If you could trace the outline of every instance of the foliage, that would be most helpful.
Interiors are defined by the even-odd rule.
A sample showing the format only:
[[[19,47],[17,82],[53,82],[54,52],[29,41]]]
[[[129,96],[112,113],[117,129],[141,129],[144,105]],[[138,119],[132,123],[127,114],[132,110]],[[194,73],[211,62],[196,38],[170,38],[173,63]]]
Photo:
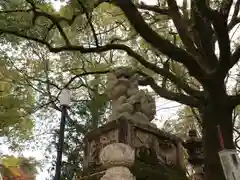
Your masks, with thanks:
[[[0,116],[1,121],[0,124],[0,137],[7,137],[12,143],[13,147],[19,143],[32,137],[32,131],[34,124],[33,120],[31,116],[32,110],[33,112],[32,106],[34,102],[33,92],[29,87],[25,85],[23,81],[23,77],[15,70],[9,66],[8,61],[1,56],[0,63],[0,109],[1,107]]]
[[[65,143],[63,155],[65,160],[63,160],[62,177],[64,179],[73,179],[81,176],[83,160],[83,147],[84,149],[83,138],[87,132],[100,126],[105,120],[104,116],[105,116],[106,109],[108,105],[107,100],[105,93],[99,93],[99,88],[100,90],[98,83],[97,85],[93,83],[90,87],[89,94],[90,99],[79,101],[73,104],[68,117],[65,126],[66,127],[65,134]],[[55,134],[57,139],[58,134],[59,130],[57,129]],[[55,144],[57,147],[57,143],[55,140],[52,144],[51,142],[50,145]],[[53,162],[51,167],[55,167],[55,162]],[[49,149],[52,151],[52,148]]]
[[[37,167],[40,167],[40,163],[38,162],[33,158],[18,157],[3,155],[1,158],[1,175],[4,177],[10,177],[8,178],[14,177],[18,177],[20,176],[24,178],[34,180],[36,177],[37,171]]]
[[[188,131],[191,129],[196,129],[199,137],[202,137],[202,124],[201,119],[199,115],[197,110],[187,106],[183,106],[185,107],[179,109],[177,115],[176,119],[170,119],[166,121],[165,122],[163,126],[164,130],[175,134],[184,140],[186,140],[188,136]]]
[[[112,68],[119,65],[128,65],[133,67],[143,76],[141,84],[151,87],[159,96],[188,106],[197,109],[201,115],[201,122],[205,124],[203,134],[205,143],[205,166],[208,179],[224,179],[223,172],[219,173],[221,168],[218,156],[219,147],[216,128],[219,124],[223,130],[223,135],[228,148],[234,148],[233,139],[233,122],[232,111],[240,104],[240,97],[237,92],[232,93],[228,85],[233,74],[230,70],[238,63],[240,55],[240,48],[229,35],[239,22],[239,0],[231,1],[211,1],[193,1],[191,10],[187,9],[184,4],[180,5],[174,0],[168,0],[164,2],[156,2],[156,6],[149,5],[138,1],[122,0],[103,1],[99,0],[89,2],[81,0],[66,1],[66,5],[59,11],[55,11],[47,1],[41,0],[23,0],[19,1],[1,1],[0,24],[1,40],[2,44],[9,44],[11,48],[19,46],[20,56],[7,55],[22,62],[31,62],[20,68],[20,72],[26,76],[31,85],[37,93],[40,107],[45,107],[44,112],[51,112],[52,107],[56,110],[61,111],[57,100],[58,94],[62,88],[68,86],[73,91],[74,97],[73,102],[80,102],[88,96],[85,88],[90,88],[89,83],[97,84],[101,82],[105,83],[105,77],[99,78],[94,75],[108,72]],[[94,120],[91,124],[90,128],[97,127],[99,119],[99,114],[93,113],[97,116],[92,116]],[[95,102],[89,110],[94,113],[97,108]],[[187,107],[184,111],[184,116],[191,114]],[[39,53],[44,56],[39,57],[33,56]],[[54,57],[52,53],[58,53]]]

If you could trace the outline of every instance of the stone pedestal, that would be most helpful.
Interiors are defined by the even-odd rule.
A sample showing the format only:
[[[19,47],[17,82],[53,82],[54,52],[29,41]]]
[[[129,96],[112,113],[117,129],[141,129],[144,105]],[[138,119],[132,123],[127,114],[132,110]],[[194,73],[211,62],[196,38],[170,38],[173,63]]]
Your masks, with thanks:
[[[134,177],[128,168],[132,166],[134,164],[135,156],[134,150],[129,146],[125,144],[121,143],[114,143],[106,146],[102,149],[99,156],[100,160],[101,163],[103,167],[107,168],[106,172],[101,179],[102,180],[132,180],[136,179]]]
[[[131,180],[135,178],[138,180],[171,180],[169,179],[180,180],[187,179],[185,176],[183,164],[183,154],[181,142],[177,137],[166,133],[146,123],[139,123],[134,120],[131,120],[122,118],[116,121],[112,121],[93,131],[88,133],[85,137],[85,145],[84,176],[92,175],[89,179],[104,180],[120,180],[123,176],[125,180]],[[115,171],[114,178],[112,177]],[[98,173],[103,172],[105,173]]]
[[[121,166],[116,166],[118,167],[114,167],[107,169],[106,173],[101,177],[101,180],[135,180],[135,178],[132,174],[128,168]]]

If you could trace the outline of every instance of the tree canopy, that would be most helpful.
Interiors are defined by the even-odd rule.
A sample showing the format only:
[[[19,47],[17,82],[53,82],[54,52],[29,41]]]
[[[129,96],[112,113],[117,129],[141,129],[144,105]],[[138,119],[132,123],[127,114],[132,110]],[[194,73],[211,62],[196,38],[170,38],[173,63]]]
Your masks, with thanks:
[[[68,87],[73,91],[74,97],[73,102],[79,102],[83,99],[88,101],[91,94],[86,94],[86,89],[94,89],[89,83],[100,84],[98,92],[103,95],[104,91],[105,76],[96,76],[107,72],[112,68],[123,64],[131,66],[142,76],[141,85],[151,87],[155,94],[167,99],[181,103],[195,109],[202,121],[202,132],[205,154],[205,173],[208,180],[225,179],[218,156],[218,152],[221,148],[218,140],[217,125],[221,128],[226,149],[235,149],[233,138],[235,122],[233,117],[234,111],[240,102],[238,91],[233,91],[231,86],[237,82],[239,76],[234,74],[238,69],[237,65],[240,57],[240,47],[238,41],[238,25],[240,21],[239,12],[240,0],[199,0],[191,1],[191,9],[188,8],[186,0],[181,4],[175,0],[157,1],[154,6],[140,1],[122,0],[98,0],[89,2],[82,0],[65,1],[65,5],[58,11],[54,10],[52,4],[43,0],[12,0],[10,1],[0,1],[0,22],[1,44],[10,47],[7,51],[10,61],[14,63],[15,67],[27,80],[27,84],[37,92],[37,98],[36,108],[44,108],[45,112],[53,108],[59,111],[58,102],[59,91],[64,87]]]
[[[8,64],[9,62],[1,55],[0,64],[0,109],[1,107],[0,116],[1,121],[0,124],[0,137],[4,138],[8,138],[9,142],[11,142],[13,148],[17,146],[20,143],[32,137],[32,132],[34,125],[34,123],[31,115],[33,110],[32,106],[34,102],[34,98],[33,93],[31,89],[25,85],[23,78],[17,71]]]

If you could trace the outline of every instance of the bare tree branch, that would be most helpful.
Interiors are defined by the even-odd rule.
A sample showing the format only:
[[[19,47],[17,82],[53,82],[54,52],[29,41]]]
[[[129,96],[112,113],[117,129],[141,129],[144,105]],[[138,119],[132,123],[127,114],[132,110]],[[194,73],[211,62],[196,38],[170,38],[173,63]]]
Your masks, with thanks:
[[[160,68],[149,62],[148,62],[135,52],[131,50],[131,53],[130,51],[128,52],[132,54],[128,54],[133,57],[140,63],[147,68],[150,69],[155,72],[168,79],[178,87],[180,88],[188,94],[191,95],[196,98],[201,99],[203,98],[203,94],[201,92],[194,89],[193,89],[187,85],[184,81],[177,77],[175,75],[163,68]],[[104,71],[86,72],[82,73],[71,78],[67,84],[65,85],[67,86],[77,78],[80,77],[92,74],[102,74],[110,72],[108,71],[110,70],[106,70]]]
[[[236,24],[240,22],[240,18],[238,16],[239,11],[240,7],[240,0],[237,0],[235,5],[234,10],[230,23],[228,25],[228,29],[231,30]]]
[[[240,17],[235,17],[237,18],[233,19],[232,20],[228,25],[228,31],[232,30],[236,24],[237,25],[239,22],[240,24]]]
[[[196,106],[197,99],[192,98],[189,96],[184,95],[180,94],[173,93],[168,91],[164,88],[162,88],[155,83],[151,82],[151,79],[150,81],[148,76],[148,80],[143,82],[142,80],[140,83],[142,85],[150,85],[153,89],[154,87],[154,91],[160,95],[160,96],[168,99],[172,100],[176,99],[181,101],[178,102],[184,102],[184,104],[195,104],[194,107]],[[109,72],[109,70],[104,71],[86,72],[85,72],[75,76],[71,78],[65,86],[66,87],[68,87],[69,86],[71,82],[73,82],[76,78],[88,75],[99,74],[104,74]],[[147,75],[145,74],[144,76],[146,77]],[[142,72],[141,74],[143,74]],[[195,91],[194,93],[196,93]]]
[[[238,145],[240,140],[240,134],[239,130],[238,130],[234,127],[233,126],[233,130],[237,135],[237,137],[236,137],[234,142],[236,147],[238,151],[240,150],[240,146]]]
[[[229,62],[224,65],[226,66],[221,68],[223,69],[222,71],[224,70],[225,73],[227,73],[229,69],[230,70],[240,59],[240,46],[238,46],[232,54],[230,60],[229,58]]]
[[[36,19],[41,16],[47,17],[47,18],[51,20],[54,25],[56,25],[57,28],[59,32],[64,40],[66,44],[66,45],[70,45],[71,44],[68,38],[60,24],[58,19],[55,18],[55,17],[48,14],[44,12],[38,11],[36,10],[35,12],[34,10],[35,18]]]
[[[15,10],[6,10],[0,11],[0,14],[15,13],[18,12],[30,12],[34,10],[32,9],[17,9]]]
[[[97,48],[99,45],[98,38],[95,30],[94,27],[93,23],[92,23],[90,15],[83,3],[79,0],[77,0],[79,4],[80,4],[82,8],[84,13],[85,13],[87,19],[93,34]]]
[[[211,21],[215,30],[216,38],[217,36],[220,51],[219,64],[217,72],[218,78],[221,82],[224,79],[229,69],[229,65],[230,61],[229,60],[231,56],[230,45],[230,40],[228,31],[227,18],[222,14],[218,12],[211,9],[207,5],[205,1],[196,1],[196,4],[203,17],[205,17]]]
[[[73,15],[71,19],[66,18],[61,16],[51,14],[51,15],[47,13],[42,11],[38,8],[36,7],[35,3],[31,0],[25,0],[33,7],[29,10],[32,10],[35,15],[34,16],[35,21],[37,17],[35,16],[42,16],[47,18],[51,20],[57,21],[59,23],[62,21],[66,22],[68,25],[72,25],[72,24],[78,16],[79,14],[80,16],[81,12],[78,13]],[[23,10],[23,12],[25,11],[27,10]]]
[[[57,48],[52,47],[51,45],[44,41],[36,38],[28,37],[29,36],[19,34],[15,32],[9,31],[6,32],[17,36],[24,37],[24,38],[36,41],[46,45],[48,47],[51,52],[70,51],[79,51],[82,53],[99,53],[110,50],[114,49],[117,50],[122,50],[126,52],[127,54],[135,59],[141,64],[147,68],[152,70],[162,76],[165,76],[171,81],[186,92],[188,94],[193,96],[197,98],[202,98],[203,96],[200,91],[195,90],[190,87],[184,82],[180,79],[170,72],[165,70],[164,68],[160,68],[154,64],[147,61],[144,58],[134,51],[129,47],[122,44],[106,44],[108,45],[92,48],[85,48],[82,46],[76,46],[70,45]],[[93,73],[95,72],[86,72],[81,75],[80,76],[91,74],[95,74]],[[75,76],[77,77],[72,78],[68,84],[67,82],[68,86],[75,78],[79,77],[79,76]],[[99,72],[100,74],[101,73],[103,72]]]
[[[170,57],[171,59],[181,63],[186,66],[186,67],[189,71],[190,74],[200,81],[204,81],[205,75],[205,74],[201,68],[197,63],[192,55],[189,54],[184,50],[175,46],[167,40],[162,37],[149,27],[147,23],[146,23],[134,4],[129,0],[116,0],[116,5],[121,8],[124,13],[132,25],[135,29],[144,39],[161,52],[166,55]]]
[[[215,46],[216,36],[214,39],[214,30],[213,30],[211,22],[206,18],[203,17],[197,7],[196,2],[193,2],[192,5],[192,18],[195,24],[193,25],[192,32],[195,42],[195,43],[200,51],[202,52],[202,57],[200,62],[198,63],[201,63],[211,71],[209,72],[213,71],[218,63],[218,60],[216,55],[215,54]]]
[[[133,18],[136,23],[134,24],[133,25],[145,40],[146,40],[155,46],[155,47],[175,61],[182,63],[187,67],[191,75],[193,75],[196,79],[200,80],[200,81],[204,79],[204,75],[203,71],[195,61],[193,57],[185,51],[184,50],[177,47],[161,37],[148,26],[143,19],[134,4],[133,4],[129,1],[125,1],[127,2],[127,4],[123,2],[119,5],[122,9],[124,12],[124,7],[125,9],[125,13],[129,19],[131,17],[130,22]],[[64,39],[67,45],[71,45],[66,35],[63,30],[59,24],[60,21],[64,20],[68,22],[69,22],[69,20],[64,18],[48,14],[37,9],[36,8],[34,4],[31,0],[27,0],[32,6],[34,10],[33,11],[35,15],[35,19],[40,16],[46,17],[47,18],[51,20],[57,27],[61,35]],[[17,31],[12,31],[5,29],[0,29],[0,32],[4,33],[15,34],[21,37],[36,41],[40,43],[44,44],[49,48],[51,52],[55,52],[68,49],[67,47],[71,47],[69,46],[65,46],[65,48],[54,48],[49,44],[43,40],[35,37],[30,37],[26,35],[15,32]],[[136,14],[136,16],[131,18],[132,14]],[[150,34],[152,36],[149,36],[149,32]],[[133,10],[135,13],[132,13]],[[131,12],[130,16],[129,12]],[[130,5],[129,7],[127,6]],[[70,46],[73,47],[75,46]]]
[[[200,105],[200,101],[190,96],[185,95],[172,92],[169,91],[164,88],[163,88],[158,85],[157,84],[152,77],[150,77],[145,74],[146,75],[144,75],[146,79],[140,81],[140,85],[148,85],[158,94],[162,97],[167,99],[169,100],[176,101],[183,104],[188,105],[192,107],[199,107]],[[144,74],[143,72],[142,74]]]
[[[240,55],[240,47],[239,45],[233,53],[230,62],[231,60],[231,66],[229,67],[233,67],[233,65],[234,65],[239,61]]]
[[[224,60],[220,61],[219,70],[220,71],[221,71],[223,76],[227,74],[230,69],[239,61],[240,55],[240,46],[236,48],[236,49],[233,53],[229,60],[228,59]],[[240,17],[238,17],[240,6],[240,0],[237,0],[235,5],[234,10],[231,21],[230,22],[228,25],[228,31],[230,31],[236,24],[240,23]],[[230,4],[234,3],[231,1],[233,0],[227,0],[226,3],[224,0],[223,3],[225,2],[228,7],[229,9]]]
[[[105,74],[109,72],[110,72],[110,70],[107,70],[103,71],[99,71],[85,72],[74,76],[66,83],[64,87],[66,88],[69,87],[70,84],[76,79],[80,77],[82,77],[88,75],[101,74]]]
[[[167,0],[167,1],[169,8],[169,13],[179,34],[182,41],[187,50],[195,56],[198,57],[199,55],[192,40],[189,35],[191,33],[189,33],[186,25],[184,20],[182,18],[178,8],[177,4],[175,0]]]
[[[221,3],[220,9],[220,13],[224,16],[227,21],[228,17],[231,7],[233,3],[233,0],[223,0]]]
[[[169,15],[169,10],[167,9],[162,9],[160,8],[156,5],[148,5],[142,2],[140,4],[136,4],[136,7],[140,9],[145,10],[151,11],[159,14],[165,15]]]

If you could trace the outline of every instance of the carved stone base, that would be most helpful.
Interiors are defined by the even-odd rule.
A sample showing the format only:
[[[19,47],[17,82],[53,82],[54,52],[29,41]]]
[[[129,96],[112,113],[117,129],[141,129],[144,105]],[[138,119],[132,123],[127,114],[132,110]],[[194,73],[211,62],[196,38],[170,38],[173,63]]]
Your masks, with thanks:
[[[119,166],[120,167],[114,167],[107,169],[107,170],[104,176],[99,180],[135,180],[135,178],[132,174],[128,168]]]
[[[182,149],[182,144],[180,139],[157,128],[149,125],[151,123],[139,123],[133,120],[123,119],[118,119],[120,120],[110,122],[88,133],[85,137],[85,161],[83,169],[84,176],[92,175],[104,171],[110,167],[115,166],[127,166],[130,170],[137,180],[167,180],[171,179],[178,180],[184,180],[185,173],[184,170],[184,153]],[[100,180],[103,174],[94,176],[88,180]]]
[[[123,143],[113,143],[104,147],[101,151],[99,156],[101,164],[105,167],[108,168],[114,166],[120,166],[131,167],[134,163],[135,157],[135,153],[133,149],[128,145]]]

